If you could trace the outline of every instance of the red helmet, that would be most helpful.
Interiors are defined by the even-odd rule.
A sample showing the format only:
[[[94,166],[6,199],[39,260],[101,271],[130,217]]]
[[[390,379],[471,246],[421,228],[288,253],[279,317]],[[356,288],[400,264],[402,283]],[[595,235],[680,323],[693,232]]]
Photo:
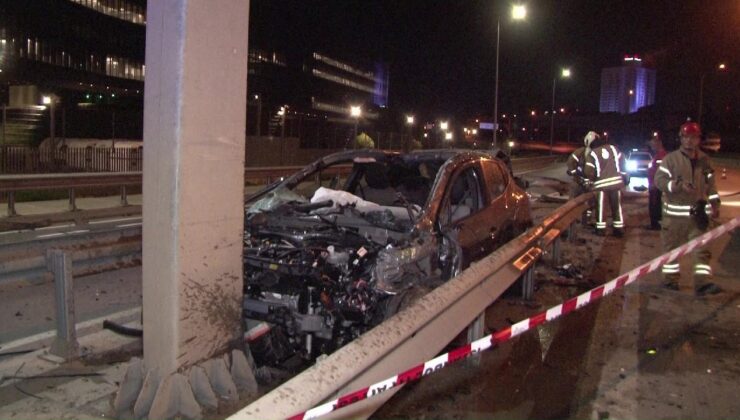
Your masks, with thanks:
[[[679,135],[682,136],[701,136],[701,129],[698,123],[692,122],[689,121],[683,124],[680,128]]]

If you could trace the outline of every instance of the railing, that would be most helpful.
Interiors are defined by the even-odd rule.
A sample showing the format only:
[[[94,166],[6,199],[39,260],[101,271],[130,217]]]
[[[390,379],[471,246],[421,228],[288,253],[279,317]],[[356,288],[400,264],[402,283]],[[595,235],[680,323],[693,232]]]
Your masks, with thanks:
[[[142,248],[141,239],[141,226],[136,226],[114,231],[76,233],[72,235],[35,239],[29,241],[0,244],[0,283],[19,280],[27,281],[42,280],[48,278],[47,258],[46,254],[48,249],[56,249],[65,250],[73,260],[72,273],[75,277],[140,265]]]
[[[482,337],[481,332],[470,334],[487,307],[520,277],[529,278],[526,274],[532,270],[544,247],[557,245],[559,234],[579,218],[593,194],[587,193],[568,202],[551,214],[539,225],[531,229],[464,271],[458,276],[437,288],[386,321],[233,415],[229,420],[288,418],[292,415],[303,412],[323,402],[387,378],[435,355],[468,326],[470,340]],[[327,418],[367,418],[400,388],[395,388],[388,391],[379,390],[377,396],[339,410]],[[524,292],[533,286],[525,281]]]
[[[29,173],[99,172],[122,172],[141,171],[143,167],[143,156],[140,148],[120,147],[109,148],[73,147],[50,148],[46,147],[35,148],[24,146],[2,145],[0,149],[0,173],[12,174]]]
[[[140,186],[142,182],[142,173],[137,171],[132,173],[89,173],[34,175],[0,175],[0,194],[6,193],[8,209],[7,214],[10,217],[18,215],[15,208],[15,193],[19,191],[48,190],[66,189],[69,193],[69,211],[77,211],[75,189],[91,187],[118,187],[120,191],[120,206],[128,206],[126,186]]]

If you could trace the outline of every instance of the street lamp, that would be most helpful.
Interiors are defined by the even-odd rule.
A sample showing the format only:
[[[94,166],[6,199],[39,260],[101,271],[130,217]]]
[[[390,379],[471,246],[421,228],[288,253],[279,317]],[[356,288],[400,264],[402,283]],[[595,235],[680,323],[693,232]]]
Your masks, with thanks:
[[[447,131],[449,127],[449,125],[448,121],[441,121],[440,124],[440,129],[443,131]]]
[[[408,139],[404,144],[404,151],[407,152],[409,151],[411,142],[412,140],[412,128],[414,124],[415,120],[414,116],[412,115],[407,115],[406,118],[406,125],[407,123],[409,133],[408,134]]]
[[[699,103],[698,114],[697,119],[699,124],[701,125],[702,116],[703,110],[703,92],[704,80],[708,72],[703,72],[700,79],[699,99]],[[727,69],[726,63],[720,63],[716,68],[716,70],[721,72]]]
[[[50,146],[54,149],[56,145],[55,134],[55,103],[57,99],[55,95],[51,94],[42,96],[42,104],[48,106],[50,111],[50,127],[49,125]]]
[[[552,100],[550,112],[551,121],[550,128],[550,154],[554,153],[553,152],[554,124],[555,108],[555,102],[556,82],[558,78],[557,76],[553,78],[552,93]],[[560,76],[562,78],[569,78],[571,75],[571,71],[567,68],[562,68]]]
[[[361,118],[362,111],[361,106],[357,105],[358,106],[352,105],[354,106],[350,106],[350,116],[355,119],[354,124],[354,138],[356,142],[358,127],[358,123],[360,116]]]
[[[493,112],[494,116],[493,129],[493,143],[492,145],[495,149],[497,142],[498,120],[498,96],[499,74],[499,61],[500,39],[500,19],[497,19],[496,36],[496,54],[495,77],[494,109]],[[523,5],[512,5],[512,20],[524,20],[526,17],[526,7]]]

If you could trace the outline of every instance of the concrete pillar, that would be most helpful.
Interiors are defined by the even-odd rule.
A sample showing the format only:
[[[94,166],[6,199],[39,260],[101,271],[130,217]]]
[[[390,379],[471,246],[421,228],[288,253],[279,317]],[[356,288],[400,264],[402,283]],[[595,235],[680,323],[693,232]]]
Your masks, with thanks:
[[[143,292],[144,358],[147,369],[158,369],[162,377],[227,350],[240,336],[241,327],[243,203],[247,60],[249,0],[212,0],[206,1],[159,0],[148,2],[146,46],[145,114],[144,119],[143,240]]]

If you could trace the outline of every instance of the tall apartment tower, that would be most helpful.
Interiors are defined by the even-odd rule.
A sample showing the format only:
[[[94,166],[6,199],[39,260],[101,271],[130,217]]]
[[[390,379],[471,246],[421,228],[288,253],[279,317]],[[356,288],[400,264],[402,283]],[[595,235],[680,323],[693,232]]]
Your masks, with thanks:
[[[656,74],[655,70],[642,67],[642,60],[637,56],[625,56],[621,66],[602,69],[601,80],[600,112],[604,113],[611,112],[626,114],[637,112],[640,108],[654,104],[655,100],[655,84]]]

